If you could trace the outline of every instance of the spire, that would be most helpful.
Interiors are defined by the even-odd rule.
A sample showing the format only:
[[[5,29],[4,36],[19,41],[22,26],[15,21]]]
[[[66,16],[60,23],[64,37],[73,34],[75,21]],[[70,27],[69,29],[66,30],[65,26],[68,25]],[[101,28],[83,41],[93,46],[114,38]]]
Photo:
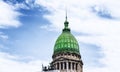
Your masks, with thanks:
[[[65,19],[63,32],[70,32],[70,29],[68,27],[69,22],[67,20],[67,8],[66,10],[66,15]]]
[[[67,20],[67,8],[66,10],[66,19],[64,23],[64,28],[67,29],[68,29],[68,26],[69,22]]]
[[[66,22],[67,20],[67,8],[66,10]]]

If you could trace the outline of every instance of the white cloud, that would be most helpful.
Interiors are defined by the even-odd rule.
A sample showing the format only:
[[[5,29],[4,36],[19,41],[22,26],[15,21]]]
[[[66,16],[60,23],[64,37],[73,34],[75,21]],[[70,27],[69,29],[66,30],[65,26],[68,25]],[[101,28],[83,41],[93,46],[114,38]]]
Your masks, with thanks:
[[[120,36],[119,34],[118,36],[116,35],[106,35],[102,36],[77,36],[77,39],[81,42],[87,43],[94,44],[101,47],[101,51],[103,51],[100,53],[104,54],[104,57],[100,59],[99,60],[99,61],[106,66],[102,67],[85,67],[85,72],[92,72],[90,71],[94,72],[98,71],[96,72],[101,72],[105,71],[106,72],[115,72],[113,71],[119,72],[120,69],[119,68],[120,62],[119,64],[120,57],[119,59],[120,48],[119,50],[120,44],[119,46],[120,40],[119,36]]]
[[[40,72],[41,70],[42,64],[46,64],[45,65],[49,63],[47,61],[33,60],[32,60],[28,62],[25,62],[14,60],[19,58],[20,57],[13,56],[9,54],[1,52],[0,53],[0,72]]]
[[[13,27],[19,27],[21,24],[18,19],[18,16],[21,14],[19,12],[15,11],[15,8],[13,6],[6,3],[1,0],[0,3],[0,28]]]
[[[93,33],[100,33],[101,35],[101,32],[108,33],[108,29],[110,31],[109,33],[111,32],[111,28],[116,27],[116,26],[119,27],[120,25],[119,26],[120,21],[108,20],[102,19],[97,16],[97,15],[92,12],[91,13],[90,7],[95,6],[93,5],[98,5],[98,7],[104,5],[105,5],[106,2],[104,2],[98,0],[98,2],[93,0],[94,1],[85,1],[87,0],[83,1],[81,0],[80,2],[79,0],[73,1],[73,0],[66,2],[68,0],[58,0],[57,2],[53,0],[49,1],[37,0],[36,2],[41,5],[45,6],[49,10],[53,13],[52,14],[48,15],[43,16],[48,19],[51,23],[53,25],[49,27],[53,27],[57,29],[62,29],[63,27],[63,22],[65,19],[64,20],[65,14],[65,3],[67,3],[68,13],[68,19],[70,23],[70,28],[71,26],[72,30],[77,31],[87,32],[88,34],[88,32]],[[114,11],[110,10],[109,10],[112,15],[115,15],[112,12]],[[110,6],[108,5],[104,6],[102,6],[107,8]],[[115,9],[118,10],[119,8]],[[102,2],[102,4],[100,3]],[[114,7],[116,8],[116,6]],[[113,24],[114,22],[114,26]],[[87,28],[84,28],[85,27]]]
[[[51,23],[52,24],[47,27],[52,27],[54,29],[59,29],[60,32],[63,27],[63,23],[65,19],[64,20],[65,14],[65,5],[67,5],[68,11],[68,20],[70,23],[70,27],[72,30],[73,31],[80,32],[84,33],[93,34],[93,36],[78,36],[76,37],[80,40],[78,41],[89,43],[96,44],[100,46],[101,46],[102,54],[103,52],[105,56],[101,59],[100,60],[104,65],[105,63],[105,67],[100,67],[96,68],[92,67],[85,67],[84,71],[87,72],[118,72],[120,71],[119,67],[120,63],[119,60],[120,60],[119,56],[120,52],[120,37],[120,8],[119,10],[120,5],[120,1],[118,0],[82,0],[46,0],[36,0],[36,3],[41,5],[45,7],[50,11],[51,11],[51,14],[43,16],[51,22]],[[104,8],[109,12],[112,17],[116,18],[118,19],[109,19],[98,16],[96,13],[92,12],[91,6],[92,7],[94,6],[98,7],[96,9],[98,12],[101,8],[105,9]],[[48,29],[50,28],[46,28]]]
[[[4,41],[8,40],[9,37],[5,34],[2,32],[0,32],[0,40]]]

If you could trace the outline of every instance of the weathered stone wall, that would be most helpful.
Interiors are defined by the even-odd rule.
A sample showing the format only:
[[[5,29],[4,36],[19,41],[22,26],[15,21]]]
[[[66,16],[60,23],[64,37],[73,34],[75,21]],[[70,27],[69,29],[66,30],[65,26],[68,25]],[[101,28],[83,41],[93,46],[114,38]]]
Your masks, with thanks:
[[[57,56],[53,57],[53,61],[52,64],[56,70],[60,70],[60,72],[82,72],[83,68],[82,70],[82,64],[83,66],[81,58],[80,57],[80,56],[73,54],[58,54],[60,55],[55,55]]]

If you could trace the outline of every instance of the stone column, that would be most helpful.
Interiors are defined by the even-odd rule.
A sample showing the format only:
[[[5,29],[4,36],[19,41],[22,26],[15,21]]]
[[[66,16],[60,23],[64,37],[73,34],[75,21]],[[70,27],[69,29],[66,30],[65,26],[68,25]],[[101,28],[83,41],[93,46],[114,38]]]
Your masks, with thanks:
[[[76,70],[76,63],[74,63],[74,70]]]
[[[75,61],[74,63],[74,69],[72,69],[76,72],[75,67]]]
[[[68,72],[68,62],[66,60],[66,68],[67,72]]]
[[[55,71],[57,68],[57,64],[55,62]]]
[[[57,62],[56,64],[56,70],[57,68]]]
[[[64,65],[64,69],[67,70],[67,65],[65,60]]]
[[[65,68],[64,69],[65,65],[64,62],[62,63],[63,65],[62,64],[63,67],[63,71]]]
[[[61,62],[59,62],[59,70],[61,70]]]

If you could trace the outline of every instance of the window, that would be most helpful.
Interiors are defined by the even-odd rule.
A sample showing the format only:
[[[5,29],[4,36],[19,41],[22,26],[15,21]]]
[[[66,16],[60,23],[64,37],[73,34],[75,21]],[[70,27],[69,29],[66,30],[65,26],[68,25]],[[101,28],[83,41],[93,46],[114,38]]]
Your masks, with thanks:
[[[57,63],[57,68],[59,71],[59,63]]]
[[[74,71],[74,64],[76,63],[72,63],[72,68]]]
[[[68,68],[66,66],[66,62],[64,62],[64,69]]]
[[[70,43],[68,43],[68,47],[70,48]]]
[[[63,70],[63,62],[61,62],[61,70]]]
[[[69,69],[71,69],[71,62],[68,62]]]
[[[73,44],[71,44],[72,49],[73,48]]]
[[[76,62],[76,69],[77,71],[78,64]]]

